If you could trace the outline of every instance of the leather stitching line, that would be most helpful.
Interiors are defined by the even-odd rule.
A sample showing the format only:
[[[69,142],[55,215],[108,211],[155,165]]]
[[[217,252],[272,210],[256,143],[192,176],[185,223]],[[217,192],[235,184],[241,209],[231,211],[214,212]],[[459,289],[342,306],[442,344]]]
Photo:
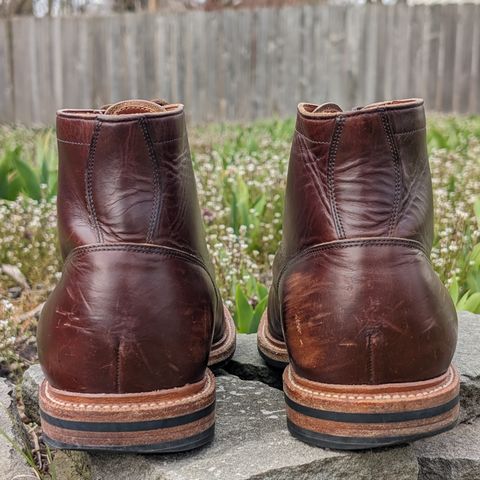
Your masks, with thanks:
[[[399,136],[404,135],[414,133],[421,131],[423,131],[427,128],[425,126],[420,128],[407,131],[400,132],[396,132],[393,134]]]
[[[115,382],[115,389],[117,393],[121,393],[120,390],[120,340],[117,344],[116,349],[116,356],[115,354],[116,361]]]
[[[212,283],[217,303],[221,301],[220,295],[218,291],[213,277],[208,269],[202,259],[192,254],[179,250],[168,247],[164,247],[159,245],[152,245],[146,246],[138,245],[99,244],[101,245],[90,245],[74,248],[65,260],[65,264],[75,258],[80,258],[91,252],[108,251],[126,251],[136,253],[142,253],[158,255],[162,255],[168,257],[177,258],[195,264],[201,267],[206,272]]]
[[[93,184],[94,168],[97,142],[99,137],[102,124],[100,120],[96,120],[94,129],[90,146],[85,175],[86,201],[91,223],[96,235],[98,243],[102,243],[104,241],[102,233],[100,229],[98,220],[95,209],[93,194]]]
[[[384,110],[381,114],[382,121],[393,160],[395,181],[394,196],[391,215],[389,221],[388,236],[392,236],[397,223],[399,206],[400,202],[401,184],[400,157],[397,149],[388,115]]]
[[[315,257],[325,251],[336,249],[343,249],[355,247],[386,246],[399,246],[407,248],[415,249],[419,251],[428,258],[428,256],[423,247],[420,243],[414,240],[391,238],[386,237],[382,238],[377,238],[357,240],[340,241],[334,243],[322,244],[315,246],[309,248],[290,258],[284,265],[278,277],[276,284],[277,291],[280,290],[280,282],[286,270],[297,261],[307,257]]]
[[[176,142],[185,138],[186,136],[186,134],[185,134],[181,136],[173,139],[167,140],[152,140],[152,143],[158,145],[165,144],[169,143]]]
[[[333,134],[328,157],[327,174],[327,184],[331,208],[333,214],[336,231],[339,238],[343,239],[346,237],[342,221],[338,212],[335,191],[335,178],[334,180],[335,163],[341,135],[345,121],[345,117],[338,116]]]
[[[316,141],[311,139],[296,129],[295,128],[295,132],[304,139],[312,143],[316,144],[329,145],[330,143],[331,142],[325,141]]]
[[[158,160],[155,153],[151,137],[148,128],[146,119],[143,117],[139,119],[139,124],[142,131],[152,165],[153,169],[153,198],[152,209],[146,237],[146,243],[151,243],[157,229],[159,217],[161,199],[160,196],[160,177]]]
[[[434,393],[442,390],[448,387],[453,383],[455,376],[451,370],[450,370],[448,375],[444,382],[436,387],[426,390],[422,390],[417,393],[403,394],[392,393],[390,394],[381,394],[383,393],[367,395],[369,394],[344,394],[326,393],[309,389],[306,388],[298,384],[292,376],[291,368],[290,366],[288,371],[289,379],[294,388],[299,390],[311,396],[327,397],[354,400],[392,399],[403,398],[407,399],[409,398],[424,397],[425,395]]]
[[[368,333],[367,334],[367,347],[368,355],[367,366],[369,379],[372,384],[376,382],[374,382],[375,374],[374,376],[373,359],[373,352],[372,337],[372,333],[370,332]]]
[[[86,146],[90,145],[90,143],[80,142],[69,141],[67,140],[61,139],[57,137],[57,142],[69,144],[76,145]]]
[[[215,381],[213,375],[207,371],[205,384],[202,388],[202,390],[195,394],[191,395],[186,399],[164,401],[160,400],[156,402],[128,403],[123,403],[103,405],[86,403],[79,403],[56,399],[52,397],[48,389],[45,389],[46,396],[51,403],[64,406],[72,406],[78,408],[84,408],[87,410],[109,410],[113,411],[122,410],[129,410],[133,407],[136,409],[146,409],[154,407],[160,407],[168,405],[179,405],[199,399],[204,396],[207,398],[211,393],[212,385]]]

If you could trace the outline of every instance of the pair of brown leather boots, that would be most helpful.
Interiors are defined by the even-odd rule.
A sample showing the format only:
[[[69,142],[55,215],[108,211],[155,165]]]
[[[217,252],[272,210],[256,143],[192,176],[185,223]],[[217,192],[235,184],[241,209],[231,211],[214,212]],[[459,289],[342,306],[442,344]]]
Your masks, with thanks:
[[[423,101],[414,99],[374,104],[345,113],[336,105],[299,104],[286,192],[282,245],[275,260],[267,313],[262,320],[258,337],[259,350],[266,361],[274,367],[286,367],[283,378],[289,429],[294,436],[314,445],[344,449],[362,449],[405,442],[452,428],[458,417],[459,378],[451,363],[456,343],[457,327],[455,308],[429,262],[433,228],[432,191],[426,147]],[[39,356],[46,378],[40,393],[42,425],[46,443],[59,448],[146,452],[174,452],[198,447],[213,439],[215,408],[215,379],[209,368],[230,360],[235,348],[235,326],[219,295],[206,246],[190,156],[182,105],[132,100],[93,110],[61,110],[57,116],[59,159],[58,226],[62,253],[65,259],[63,277],[43,308],[38,331]]]

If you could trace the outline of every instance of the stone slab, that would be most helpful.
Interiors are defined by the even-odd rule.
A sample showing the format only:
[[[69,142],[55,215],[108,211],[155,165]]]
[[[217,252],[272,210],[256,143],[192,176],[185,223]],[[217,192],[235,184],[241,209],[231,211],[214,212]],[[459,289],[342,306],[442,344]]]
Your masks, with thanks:
[[[8,383],[5,379],[0,379],[0,479],[4,480],[23,479],[37,479],[33,471],[28,465],[25,458],[20,451],[29,449],[28,438],[18,413],[14,391],[14,386]]]
[[[453,362],[459,370],[461,377],[461,422],[478,417],[480,414],[480,315],[476,315],[469,312],[460,312],[458,316],[459,322],[459,333],[457,347]]]
[[[459,425],[453,430],[429,439],[415,442],[412,446],[418,459],[420,471],[419,478],[427,480],[480,480],[480,418],[470,423],[464,423]]]

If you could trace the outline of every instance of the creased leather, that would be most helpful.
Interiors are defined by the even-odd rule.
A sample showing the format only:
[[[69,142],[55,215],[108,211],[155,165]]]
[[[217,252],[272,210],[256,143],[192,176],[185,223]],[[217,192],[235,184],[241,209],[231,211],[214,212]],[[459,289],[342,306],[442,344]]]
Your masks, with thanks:
[[[268,310],[269,332],[275,339],[286,341],[292,366],[299,375],[314,381],[341,384],[370,384],[418,381],[435,377],[447,371],[455,349],[457,334],[457,317],[450,296],[434,272],[428,259],[433,239],[432,189],[426,144],[423,101],[413,100],[380,104],[349,112],[309,115],[299,106],[296,129],[291,152],[285,204],[283,241],[274,261],[272,288],[269,295]],[[361,246],[348,241],[362,238]]]
[[[95,393],[124,393],[143,392],[176,387],[199,381],[203,378],[208,359],[216,304],[214,286],[208,274],[202,267],[151,248],[140,249],[131,244],[111,244],[105,248],[72,255],[67,259],[61,280],[44,307],[38,331],[39,358],[51,386],[69,391]]]

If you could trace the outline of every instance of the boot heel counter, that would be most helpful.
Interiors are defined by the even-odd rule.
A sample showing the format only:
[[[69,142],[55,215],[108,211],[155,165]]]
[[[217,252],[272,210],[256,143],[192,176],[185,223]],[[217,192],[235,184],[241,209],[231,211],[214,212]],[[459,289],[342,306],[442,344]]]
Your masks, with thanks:
[[[305,378],[324,383],[365,384],[417,381],[435,377],[444,373],[450,364],[456,346],[457,322],[455,309],[447,291],[433,270],[427,258],[414,242],[394,239],[371,239],[355,241],[336,242],[291,262],[285,271],[279,285],[282,305],[282,322],[291,361],[296,371]]]
[[[205,268],[194,257],[161,247],[128,244],[94,246],[78,249],[67,259],[62,278],[43,309],[38,330],[38,345],[41,364],[51,385],[64,390],[93,393],[130,393],[172,388],[200,381],[205,373],[212,336],[215,311],[218,302],[214,285]]]

